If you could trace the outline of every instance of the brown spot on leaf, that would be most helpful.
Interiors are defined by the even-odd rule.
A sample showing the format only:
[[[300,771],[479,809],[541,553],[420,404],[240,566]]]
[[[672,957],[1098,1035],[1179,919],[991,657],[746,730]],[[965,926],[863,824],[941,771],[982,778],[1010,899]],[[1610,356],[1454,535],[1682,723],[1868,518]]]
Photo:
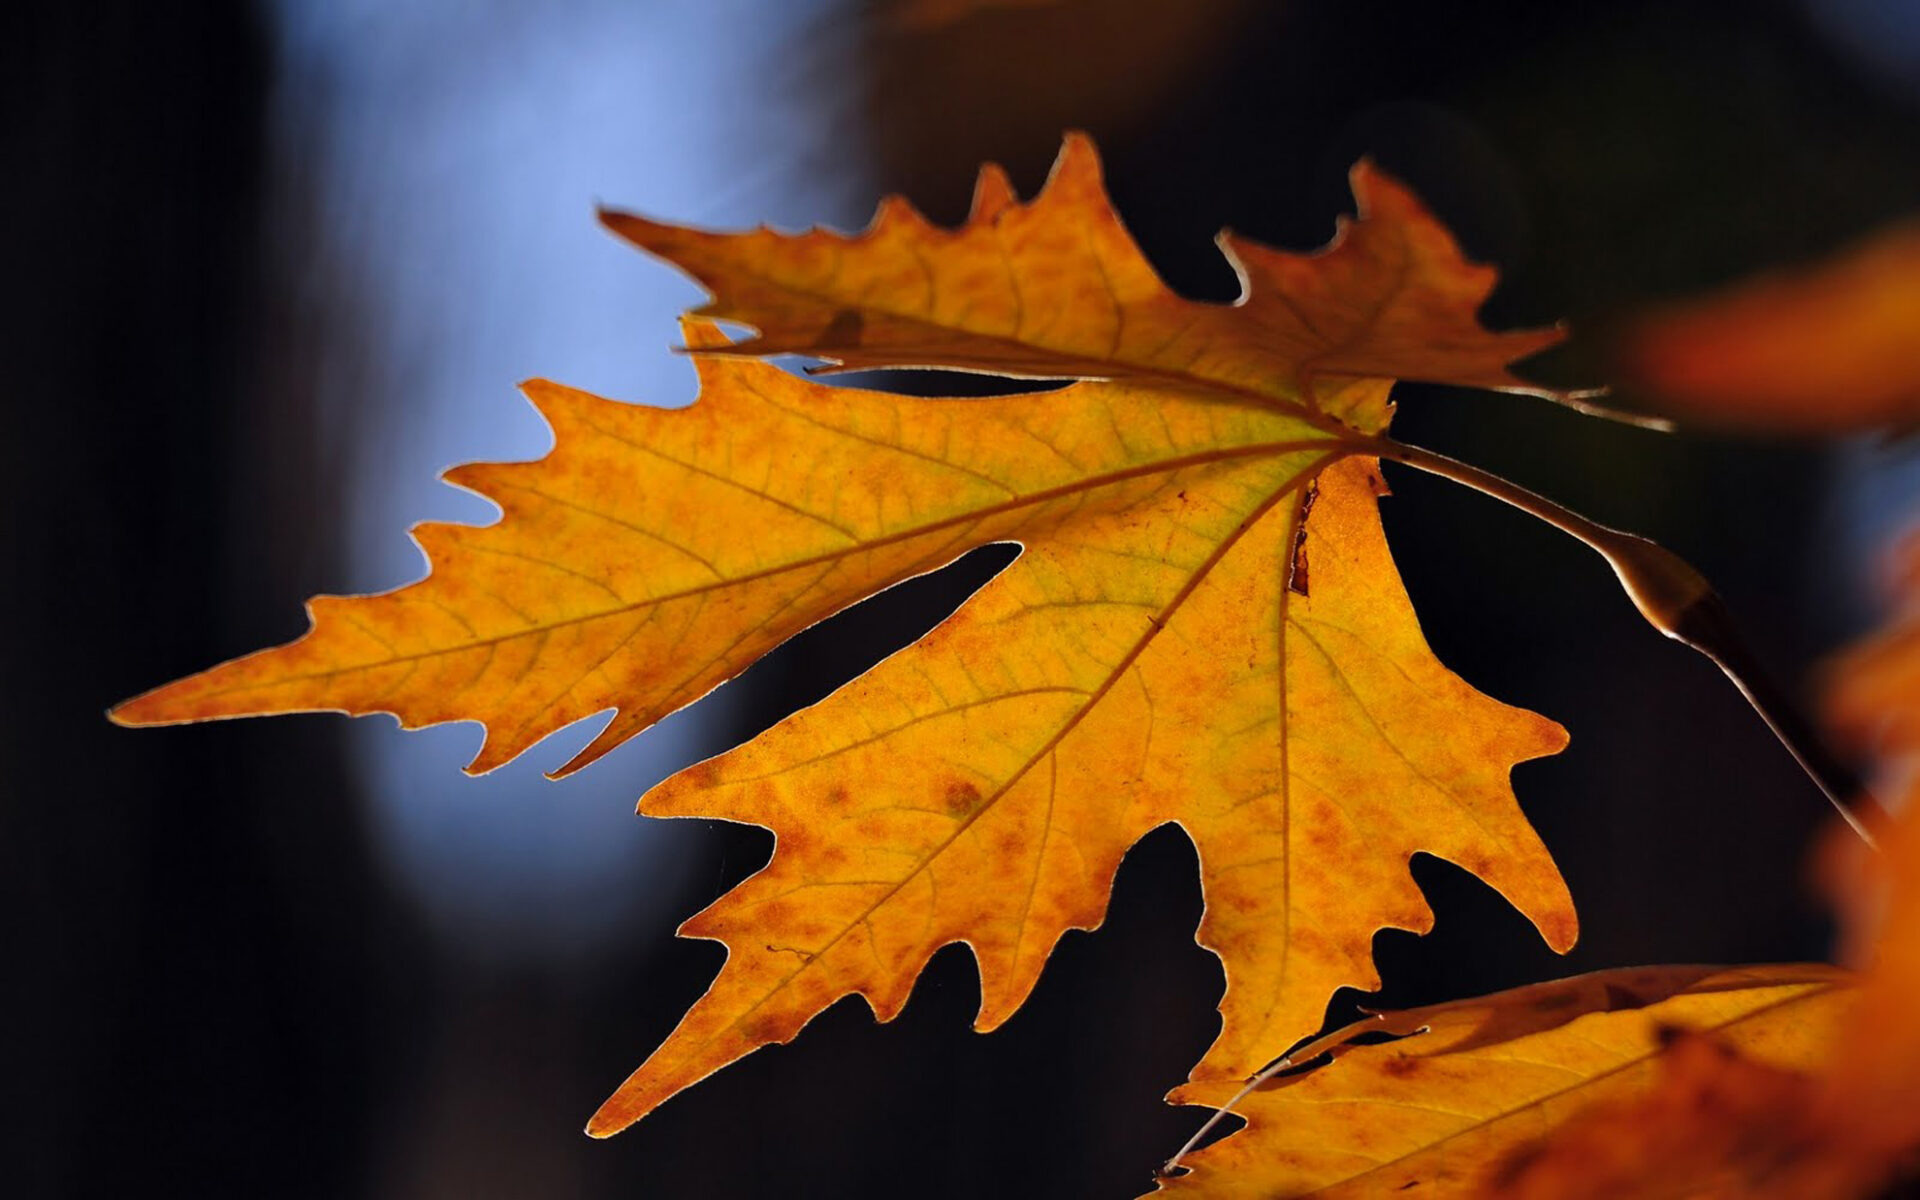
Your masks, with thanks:
[[[944,803],[950,813],[956,817],[966,815],[972,812],[979,802],[981,794],[977,787],[967,781],[953,781],[947,785],[944,795]]]
[[[1305,840],[1312,853],[1327,861],[1336,861],[1341,841],[1340,832],[1331,823],[1321,822],[1311,825],[1305,832]]]
[[[1290,935],[1291,948],[1305,958],[1318,961],[1326,961],[1339,953],[1339,947],[1324,934],[1314,929],[1295,926]]]
[[[1397,1056],[1384,1059],[1382,1065],[1383,1071],[1390,1076],[1403,1079],[1420,1073],[1424,1068],[1424,1064],[1418,1059],[1406,1056]]]
[[[1290,591],[1303,596],[1310,595],[1309,565],[1306,547],[1307,537],[1307,520],[1318,494],[1317,481],[1308,485],[1303,493],[1296,524],[1292,556],[1287,585]]]
[[[748,1020],[739,1027],[742,1040],[752,1045],[759,1045],[779,1042],[791,1036],[793,1032],[784,1018],[775,1014],[762,1014]]]
[[[810,857],[816,853],[817,838],[805,828],[797,825],[781,829],[778,834],[779,853],[801,857]]]

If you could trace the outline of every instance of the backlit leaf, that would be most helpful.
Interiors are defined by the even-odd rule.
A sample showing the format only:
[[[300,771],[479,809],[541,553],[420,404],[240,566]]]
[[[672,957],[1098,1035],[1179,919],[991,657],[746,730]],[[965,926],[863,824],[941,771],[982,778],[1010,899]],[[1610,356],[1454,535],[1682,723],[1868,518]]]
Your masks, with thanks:
[[[1920,820],[1920,792],[1911,787],[1913,756],[1920,747],[1920,641],[1916,641],[1917,546],[1909,540],[1898,559],[1905,606],[1891,627],[1844,655],[1833,667],[1829,720],[1856,745],[1873,748],[1910,781],[1901,819],[1875,821],[1881,852],[1873,852],[1849,829],[1838,827],[1820,859],[1852,952],[1868,969],[1844,1003],[1844,1021],[1782,1023],[1768,1040],[1757,1040],[1745,1026],[1672,1035],[1641,1085],[1599,1093],[1597,1101],[1540,1113],[1545,1133],[1521,1143],[1448,1150],[1455,1178],[1477,1181],[1466,1193],[1515,1200],[1709,1195],[1744,1200],[1879,1196],[1899,1176],[1920,1174]],[[1556,1063],[1561,1049],[1535,1040],[1529,1052]],[[1418,1018],[1397,1018],[1396,1032]]]
[[[1043,191],[1029,204],[1019,204],[998,167],[983,170],[968,224],[956,232],[935,228],[897,196],[884,202],[869,229],[852,238],[823,230],[792,237],[764,229],[744,234],[714,234],[609,211],[602,217],[613,231],[695,275],[716,297],[699,314],[754,325],[760,335],[733,348],[737,354],[801,353],[831,359],[847,367],[948,366],[1019,375],[1124,379],[1263,402],[1300,404],[1320,376],[1408,379],[1554,394],[1522,383],[1506,367],[1561,340],[1555,329],[1489,334],[1474,315],[1497,281],[1494,269],[1466,261],[1450,235],[1403,185],[1363,161],[1351,174],[1360,217],[1340,222],[1334,241],[1315,254],[1284,253],[1223,232],[1217,243],[1243,281],[1243,296],[1230,306],[1179,298],[1162,283],[1108,203],[1092,142],[1071,134]],[[1354,424],[1377,430],[1385,414],[1372,412]]]
[[[1327,1052],[1333,1061],[1303,1074],[1278,1076],[1235,1106],[1249,1127],[1186,1158],[1192,1173],[1163,1180],[1162,1191],[1190,1197],[1478,1197],[1496,1194],[1524,1170],[1541,1132],[1592,1106],[1641,1096],[1660,1082],[1660,1052],[1676,1030],[1703,1031],[1780,1069],[1801,1069],[1818,1061],[1854,996],[1849,976],[1831,967],[1793,966],[1726,969],[1699,967],[1631,968],[1537,984],[1470,1000],[1368,1018],[1294,1052],[1302,1065]],[[1172,1097],[1183,1102],[1224,1103],[1238,1088],[1222,1083],[1182,1087]],[[1352,1039],[1380,1033],[1413,1035],[1381,1044],[1359,1044]]]
[[[406,726],[476,719],[487,735],[470,771],[496,767],[563,725],[612,710],[608,725],[561,770],[576,769],[711,689],[802,628],[985,543],[1018,541],[1021,556],[929,636],[746,746],[681,773],[642,800],[647,814],[728,817],[776,832],[772,864],[687,923],[685,933],[724,940],[730,956],[708,994],[592,1122],[611,1133],[710,1071],[796,1031],[839,997],[857,993],[890,1018],[940,945],[969,942],[983,974],[982,1029],[999,1024],[1023,1001],[1063,931],[1098,924],[1120,856],[1153,826],[1178,821],[1199,847],[1208,910],[1198,936],[1227,967],[1222,1031],[1194,1078],[1242,1079],[1314,1026],[1336,987],[1374,985],[1370,938],[1382,926],[1424,930],[1432,920],[1406,866],[1422,850],[1457,862],[1505,893],[1562,950],[1576,934],[1565,886],[1512,798],[1509,768],[1565,744],[1557,724],[1480,695],[1430,655],[1378,525],[1378,448],[1393,376],[1516,387],[1504,364],[1556,340],[1555,332],[1488,334],[1472,315],[1493,284],[1401,186],[1364,167],[1355,174],[1362,215],[1320,256],[1290,255],[1226,239],[1249,290],[1237,306],[1178,299],[1152,273],[1108,206],[1090,143],[1074,137],[1041,198],[1023,205],[989,168],[966,228],[940,232],[894,200],[861,237],[704,234],[619,216],[615,228],[703,278],[718,296],[705,315],[753,323],[762,336],[735,346],[704,318],[686,324],[702,391],[684,411],[631,407],[542,382],[527,392],[555,429],[555,450],[540,462],[462,467],[448,478],[501,504],[497,525],[421,527],[432,574],[384,596],[316,599],[309,635],[136,698],[114,714],[128,725],[315,709],[395,713]],[[966,400],[911,399],[812,383],[749,357],[788,350],[825,354],[851,366],[921,364],[1082,379],[1051,394]]]

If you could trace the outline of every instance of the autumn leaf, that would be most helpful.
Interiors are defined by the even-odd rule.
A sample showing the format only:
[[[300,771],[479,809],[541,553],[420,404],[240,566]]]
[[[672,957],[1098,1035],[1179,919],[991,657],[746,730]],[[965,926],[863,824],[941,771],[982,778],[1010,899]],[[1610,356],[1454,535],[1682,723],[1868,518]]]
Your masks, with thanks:
[[[1834,1030],[1809,1039],[1807,1029],[1789,1029],[1769,1045],[1693,1032],[1671,1039],[1658,1061],[1653,1082],[1642,1093],[1597,1104],[1532,1144],[1518,1147],[1499,1168],[1496,1200],[1710,1195],[1743,1200],[1868,1197],[1920,1167],[1920,940],[1920,827],[1908,820],[1881,841],[1887,856],[1856,865],[1849,889],[1875,892],[1875,908],[1887,917],[1873,962]],[[1782,1056],[1781,1049],[1803,1050],[1808,1043],[1819,1053]]]
[[[1702,967],[1627,968],[1523,987],[1485,997],[1370,1017],[1295,1050],[1290,1059],[1305,1067],[1324,1054],[1333,1060],[1301,1074],[1276,1076],[1233,1107],[1249,1127],[1185,1158],[1191,1173],[1164,1179],[1161,1190],[1181,1197],[1364,1197],[1412,1194],[1443,1197],[1596,1195],[1639,1196],[1641,1191],[1525,1190],[1517,1181],[1540,1169],[1539,1134],[1578,1112],[1644,1095],[1659,1085],[1663,1048],[1686,1030],[1753,1054],[1774,1071],[1800,1071],[1818,1062],[1854,997],[1849,975],[1833,967],[1793,966],[1726,969]],[[1238,1089],[1225,1082],[1187,1085],[1173,1093],[1176,1101],[1221,1105]],[[1355,1039],[1380,1034],[1402,1035],[1402,1040],[1367,1045]],[[1584,1143],[1565,1163],[1593,1163]],[[1569,1177],[1555,1167],[1552,1184],[1566,1184]]]
[[[1878,853],[1839,825],[1818,857],[1853,953],[1868,969],[1844,1001],[1844,1019],[1781,1025],[1762,1039],[1741,1031],[1698,1026],[1670,1033],[1659,1056],[1637,1068],[1639,1083],[1543,1111],[1535,1123],[1548,1129],[1521,1142],[1447,1149],[1452,1168],[1479,1182],[1470,1192],[1508,1200],[1712,1195],[1745,1200],[1866,1197],[1920,1167],[1920,830],[1912,758],[1920,748],[1920,577],[1920,544],[1910,540],[1895,558],[1906,604],[1892,626],[1842,656],[1831,669],[1827,713],[1831,727],[1903,769],[1910,781],[1901,819],[1877,821]],[[1483,1023],[1475,1041],[1495,1041],[1550,1062],[1544,1044]],[[1249,1144],[1238,1151],[1282,1156],[1306,1131],[1289,1124],[1285,1147]],[[1391,1032],[1405,1032],[1421,1015],[1390,1016]],[[1396,1132],[1418,1126],[1387,1115]]]
[[[799,353],[831,359],[848,368],[943,366],[1046,378],[1104,378],[1206,392],[1255,404],[1312,405],[1312,380],[1323,376],[1420,380],[1560,396],[1514,377],[1507,365],[1559,342],[1556,329],[1489,334],[1475,316],[1498,278],[1492,268],[1471,263],[1408,189],[1364,161],[1351,174],[1360,217],[1339,222],[1334,240],[1315,255],[1286,254],[1224,231],[1216,241],[1243,283],[1243,296],[1232,306],[1186,301],[1164,286],[1108,203],[1091,140],[1070,134],[1045,188],[1032,204],[1018,205],[1003,171],[984,168],[967,225],[954,232],[933,227],[898,196],[883,202],[870,228],[853,239],[821,231],[794,238],[764,229],[745,234],[714,234],[609,211],[602,218],[614,232],[694,275],[717,297],[697,315],[746,323],[760,332],[728,351],[739,354]],[[1385,411],[1356,412],[1336,403],[1330,413],[1370,432],[1385,426]]]
[[[1879,852],[1837,828],[1818,858],[1853,958],[1869,967],[1848,1021],[1822,1060],[1787,1073],[1715,1038],[1678,1040],[1665,1057],[1656,1084],[1643,1095],[1583,1112],[1513,1161],[1503,1197],[1710,1194],[1761,1200],[1875,1195],[1895,1177],[1920,1171],[1920,819],[1920,539],[1910,535],[1890,556],[1901,605],[1890,625],[1838,657],[1828,668],[1824,713],[1828,727],[1853,750],[1880,758],[1884,779],[1901,793],[1897,820],[1866,809]],[[1628,359],[1641,379],[1682,407],[1729,424],[1823,432],[1882,426],[1910,429],[1920,412],[1920,225],[1895,227],[1825,264],[1748,283],[1645,323],[1630,343]]]
[[[1625,375],[1663,399],[1673,410],[1715,422],[1805,432],[1911,426],[1920,415],[1920,221],[1894,226],[1826,262],[1737,284],[1722,293],[1649,316],[1627,337],[1621,357]]]
[[[683,927],[730,947],[721,975],[675,1031],[593,1119],[592,1132],[611,1133],[724,1064],[793,1034],[838,998],[857,993],[890,1019],[937,948],[965,940],[981,965],[983,1030],[1017,1009],[1064,931],[1099,924],[1119,858],[1148,829],[1175,820],[1198,845],[1208,909],[1198,936],[1226,965],[1222,1031],[1194,1078],[1243,1079],[1316,1024],[1333,989],[1376,984],[1369,942],[1382,926],[1426,930],[1432,918],[1406,867],[1417,850],[1457,861],[1506,894],[1562,950],[1576,934],[1565,886],[1512,798],[1509,768],[1565,744],[1557,724],[1483,697],[1432,658],[1389,557],[1375,508],[1391,378],[1519,387],[1504,364],[1556,340],[1557,333],[1488,334],[1472,315],[1493,284],[1403,188],[1370,168],[1355,173],[1362,214],[1319,256],[1292,255],[1223,239],[1249,289],[1235,306],[1186,302],[1161,285],[1108,206],[1090,142],[1071,137],[1042,195],[1024,205],[989,167],[965,228],[942,232],[892,200],[863,235],[705,234],[618,216],[613,227],[703,278],[719,297],[702,313],[757,326],[759,338],[735,345],[702,318],[686,324],[701,396],[684,411],[630,407],[543,382],[526,389],[555,430],[555,450],[539,462],[461,467],[447,477],[501,505],[497,525],[421,527],[431,575],[383,596],[316,598],[308,635],[146,694],[115,711],[127,725],[318,709],[394,713],[405,726],[480,720],[487,736],[469,771],[498,766],[565,724],[613,710],[601,733],[559,770],[575,770],[731,677],[798,630],[985,543],[1018,541],[1021,557],[922,641],[741,748],[679,774],[642,799],[645,814],[726,817],[775,831],[773,862]],[[933,365],[1083,380],[1045,395],[931,401],[821,385],[750,358],[795,349],[854,366]]]
[[[1826,853],[1853,852],[1844,871],[1833,874],[1850,937],[1868,942],[1867,969],[1834,1028],[1818,1036],[1797,1027],[1766,1043],[1695,1031],[1671,1038],[1645,1091],[1596,1104],[1533,1143],[1516,1148],[1496,1171],[1500,1186],[1487,1193],[1499,1200],[1709,1195],[1746,1200],[1868,1197],[1920,1168],[1920,825],[1909,816],[1882,828],[1879,855],[1868,852],[1850,832]]]
[[[1836,1161],[1810,1152],[1812,1075],[1749,1056],[1736,1043],[1715,1034],[1675,1028],[1667,1032],[1651,1086],[1632,1099],[1598,1104],[1543,1141],[1521,1145],[1497,1166],[1487,1195],[1502,1200],[1610,1200],[1619,1196],[1637,1198],[1711,1196],[1722,1200],[1857,1195],[1830,1171]]]

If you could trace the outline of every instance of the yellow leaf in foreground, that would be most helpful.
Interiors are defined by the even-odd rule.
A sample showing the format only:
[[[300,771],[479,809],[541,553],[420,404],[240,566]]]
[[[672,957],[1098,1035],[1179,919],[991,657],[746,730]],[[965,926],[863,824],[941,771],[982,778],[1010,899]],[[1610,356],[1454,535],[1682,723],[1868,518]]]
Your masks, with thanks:
[[[1678,1029],[1704,1031],[1777,1069],[1802,1069],[1819,1061],[1854,998],[1848,974],[1825,966],[1629,968],[1522,987],[1481,998],[1370,1017],[1294,1052],[1301,1064],[1330,1051],[1333,1061],[1303,1074],[1277,1077],[1234,1107],[1249,1127],[1185,1158],[1193,1173],[1163,1180],[1162,1191],[1185,1197],[1485,1197],[1511,1186],[1532,1160],[1534,1139],[1589,1106],[1641,1096],[1659,1081],[1660,1051]],[[1224,1083],[1181,1087],[1174,1100],[1221,1105],[1238,1089]],[[1415,1035],[1382,1044],[1357,1044],[1353,1038],[1382,1033]]]
[[[641,804],[647,814],[720,816],[773,828],[778,839],[774,863],[688,923],[683,933],[726,940],[732,952],[713,988],[594,1121],[609,1132],[753,1046],[786,1039],[839,996],[859,992],[884,1019],[898,1012],[919,969],[941,945],[965,939],[980,960],[984,997],[978,1028],[997,1026],[1024,1000],[1061,933],[1098,924],[1121,855],[1152,827],[1177,820],[1198,845],[1207,910],[1198,939],[1223,958],[1229,981],[1222,1034],[1195,1077],[1240,1079],[1285,1047],[1292,1031],[1316,1024],[1330,992],[1345,983],[1375,986],[1369,941],[1383,924],[1425,931],[1432,919],[1405,865],[1421,849],[1463,864],[1504,892],[1562,949],[1575,934],[1570,904],[1544,850],[1519,816],[1505,778],[1510,763],[1559,749],[1558,726],[1479,696],[1430,657],[1388,559],[1374,510],[1372,462],[1351,458],[1324,470],[1305,528],[1306,595],[1283,583],[1305,502],[1305,470],[1276,463],[1224,474],[1207,494],[1195,482],[1165,495],[1166,520],[1143,523],[1131,516],[1075,525],[1071,538],[1030,539],[1022,558],[923,643],[741,748],[665,782]],[[1175,522],[1206,535],[1164,539]]]
[[[1851,830],[1836,828],[1822,861],[1854,957],[1869,967],[1857,986],[1842,992],[1811,992],[1733,1023],[1690,1020],[1651,1060],[1636,1059],[1621,1085],[1579,1088],[1528,1109],[1528,1124],[1504,1112],[1487,1129],[1519,1129],[1520,1137],[1447,1138],[1343,1186],[1278,1194],[1372,1195],[1414,1178],[1501,1200],[1609,1200],[1616,1197],[1712,1196],[1728,1200],[1874,1197],[1900,1177],[1920,1174],[1920,819],[1920,792],[1910,787],[1901,819],[1875,822],[1881,852],[1870,852]],[[1906,609],[1891,626],[1848,652],[1833,666],[1828,721],[1853,741],[1910,770],[1920,743],[1920,542],[1908,541],[1899,557]],[[1266,1166],[1282,1170],[1317,1133],[1258,1097],[1245,1107],[1265,1136],[1224,1144],[1213,1167],[1239,1166],[1237,1178],[1222,1177],[1224,1195]],[[1472,1040],[1501,1047],[1501,1053],[1564,1065],[1563,1050],[1589,1053],[1597,1024],[1623,1025],[1621,1017],[1580,1021],[1581,1042],[1568,1046],[1524,1028],[1479,1028]],[[1431,1122],[1430,1116],[1352,1111],[1354,1123],[1389,1125],[1396,1139]],[[1416,1108],[1430,1100],[1419,1072],[1409,1070],[1393,1101]],[[1523,990],[1480,1002],[1488,1013],[1528,1014]],[[1483,1078],[1459,1075],[1460,1095],[1477,1099],[1486,1092]],[[1404,1032],[1426,1019],[1421,1012],[1389,1015],[1393,1032]],[[1453,1013],[1433,1022],[1436,1036],[1459,1022],[1460,1006],[1442,1006]],[[1344,1057],[1326,1072],[1329,1085],[1358,1086],[1333,1075],[1351,1065]],[[1587,1002],[1566,1005],[1569,1013],[1604,1007],[1590,986]],[[1370,1051],[1376,1059],[1419,1044],[1416,1040]],[[1667,1003],[1644,1010],[1668,1018]]]
[[[706,312],[759,325],[762,339],[735,347],[705,320],[687,324],[702,391],[688,410],[634,408],[542,382],[527,391],[555,429],[555,450],[540,462],[462,467],[448,477],[500,503],[497,525],[421,527],[431,575],[383,596],[317,598],[308,635],[146,694],[115,711],[129,725],[316,709],[393,713],[407,726],[476,719],[487,731],[471,771],[496,767],[564,725],[611,710],[611,721],[562,771],[578,768],[734,675],[791,635],[881,590],[991,542],[1020,542],[1017,561],[923,640],[743,748],[688,770],[644,798],[643,812],[752,821],[778,835],[772,864],[687,923],[685,933],[725,940],[730,956],[708,995],[593,1120],[594,1132],[614,1132],[706,1073],[797,1030],[842,995],[862,994],[883,1019],[898,1011],[930,955],[955,940],[973,945],[983,978],[982,1029],[1019,1006],[1064,930],[1098,924],[1120,856],[1150,828],[1178,821],[1199,847],[1208,910],[1198,937],[1226,964],[1223,1029],[1194,1078],[1242,1079],[1316,1024],[1336,987],[1375,985],[1370,938],[1383,926],[1425,930],[1432,919],[1406,867],[1422,850],[1461,864],[1506,894],[1560,950],[1576,936],[1565,885],[1513,799],[1510,767],[1565,744],[1557,724],[1480,695],[1430,655],[1379,529],[1377,451],[1392,375],[1507,386],[1506,361],[1557,340],[1553,331],[1493,335],[1472,314],[1494,282],[1398,184],[1358,172],[1362,215],[1325,254],[1299,257],[1230,242],[1251,291],[1237,307],[1180,301],[1156,279],[1106,204],[1090,144],[1071,138],[1045,194],[1023,206],[989,170],[967,228],[941,233],[895,202],[863,237],[698,234],[623,218],[619,228],[710,281],[722,297]],[[797,348],[826,352],[852,365],[921,363],[1092,379],[1043,395],[936,401],[825,387],[741,355]]]
[[[1279,410],[1224,405],[1121,385],[1085,384],[1052,395],[973,400],[917,400],[809,383],[762,362],[713,356],[699,358],[700,399],[679,411],[619,404],[543,381],[525,390],[555,430],[555,449],[539,462],[460,466],[446,478],[497,501],[504,517],[489,527],[429,523],[415,531],[434,568],[426,579],[382,596],[315,598],[312,631],[299,641],[233,661],[130,701],[113,714],[123,723],[142,724],[308,710],[394,713],[407,728],[463,719],[483,722],[487,740],[468,770],[480,773],[508,761],[554,730],[613,708],[617,715],[561,772],[577,769],[736,674],[791,635],[890,585],[944,565],[975,546],[1089,524],[1132,522],[1139,545],[1098,565],[1164,603],[1161,554],[1202,554],[1274,488],[1298,495],[1317,467],[1352,448],[1342,436]],[[685,336],[702,349],[728,344],[710,324],[689,324]]]

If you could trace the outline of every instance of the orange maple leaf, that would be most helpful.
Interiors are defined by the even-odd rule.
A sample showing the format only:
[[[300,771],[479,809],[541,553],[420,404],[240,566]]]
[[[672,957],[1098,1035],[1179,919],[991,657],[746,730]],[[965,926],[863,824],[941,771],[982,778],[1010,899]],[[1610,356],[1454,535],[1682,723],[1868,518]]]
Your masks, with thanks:
[[[936,366],[1042,378],[1103,378],[1206,392],[1263,406],[1314,407],[1316,377],[1420,380],[1565,397],[1518,379],[1507,366],[1562,340],[1555,328],[1490,334],[1475,315],[1498,281],[1495,269],[1467,261],[1450,235],[1408,189],[1363,160],[1351,173],[1359,218],[1339,220],[1334,239],[1316,254],[1287,254],[1223,231],[1216,242],[1242,282],[1243,295],[1231,306],[1185,300],[1166,288],[1109,204],[1092,142],[1070,133],[1045,188],[1031,204],[1020,205],[1000,168],[983,168],[968,222],[959,230],[936,229],[899,196],[883,201],[870,228],[853,238],[820,231],[794,238],[764,228],[747,234],[712,234],[613,211],[602,215],[610,229],[695,276],[716,296],[696,314],[752,325],[759,333],[727,352],[756,355],[796,353],[832,359],[848,368]],[[1329,412],[1368,432],[1385,426],[1385,411],[1356,412],[1336,401]]]
[[[1252,1124],[1250,1133],[1186,1158],[1195,1173],[1167,1185],[1199,1195],[1337,1196],[1387,1194],[1415,1184],[1502,1200],[1706,1196],[1760,1200],[1866,1197],[1920,1168],[1920,786],[1912,772],[1920,733],[1920,540],[1910,540],[1897,559],[1907,605],[1893,624],[1834,663],[1827,707],[1830,726],[1899,767],[1909,780],[1902,819],[1876,821],[1880,854],[1840,827],[1820,857],[1855,958],[1869,967],[1856,986],[1800,987],[1790,976],[1837,986],[1845,978],[1822,968],[1755,968],[1702,981],[1700,968],[1645,968],[1528,987],[1472,1001],[1385,1015],[1295,1050],[1295,1063],[1331,1049],[1338,1061],[1321,1071],[1272,1081],[1298,1090],[1227,1097],[1221,1085],[1182,1088],[1176,1098],[1229,1104]],[[1731,1021],[1686,1000],[1709,986],[1736,1015]],[[1384,1046],[1353,1047],[1350,1039],[1363,1032],[1427,1035]]]
[[[1900,820],[1864,814],[1880,841],[1880,855],[1839,829],[1819,857],[1853,954],[1870,968],[1844,999],[1844,1021],[1786,1030],[1766,1042],[1747,1043],[1696,1030],[1676,1035],[1638,1087],[1587,1108],[1542,1115],[1553,1131],[1538,1140],[1513,1145],[1491,1169],[1482,1153],[1469,1156],[1489,1195],[1507,1199],[1711,1194],[1757,1200],[1874,1195],[1902,1171],[1913,1175],[1920,1150],[1920,774],[1920,538],[1910,538],[1894,557],[1904,607],[1892,624],[1831,664],[1825,708],[1828,726],[1857,748],[1879,755],[1905,793]],[[1920,224],[1896,226],[1823,263],[1757,279],[1643,320],[1624,344],[1627,372],[1683,412],[1730,425],[1812,432],[1911,426],[1920,415]]]
[[[939,946],[968,941],[982,968],[982,1030],[1019,1006],[1064,930],[1098,925],[1120,856],[1151,827],[1176,820],[1198,845],[1208,909],[1198,937],[1227,967],[1222,1031],[1194,1078],[1241,1079],[1316,1024],[1333,989],[1376,984],[1369,942],[1383,925],[1424,931],[1432,917],[1406,869],[1416,850],[1458,861],[1507,895],[1562,950],[1576,934],[1565,886],[1512,798],[1509,768],[1565,744],[1557,724],[1480,695],[1432,658],[1387,553],[1374,500],[1392,377],[1519,388],[1504,364],[1558,339],[1554,331],[1488,334],[1472,315],[1493,284],[1402,186],[1363,166],[1354,176],[1362,215],[1320,256],[1291,255],[1224,239],[1249,288],[1236,306],[1186,302],[1161,285],[1108,206],[1090,142],[1071,136],[1044,192],[1027,205],[988,167],[967,226],[942,232],[892,200],[863,235],[706,234],[610,215],[614,228],[703,278],[719,297],[702,313],[755,325],[761,336],[736,345],[698,318],[685,326],[702,390],[689,410],[634,408],[542,382],[526,388],[556,432],[545,460],[458,468],[448,478],[501,504],[497,525],[421,527],[433,573],[383,596],[315,599],[308,635],[130,700],[114,716],[128,725],[315,709],[394,713],[407,727],[471,718],[488,731],[470,771],[498,766],[562,725],[612,709],[612,721],[561,770],[576,769],[732,676],[787,637],[869,595],[990,542],[1019,541],[1022,555],[927,638],[741,748],[671,778],[641,801],[645,814],[723,816],[774,830],[773,862],[683,927],[730,947],[721,975],[671,1036],[592,1120],[593,1133],[614,1132],[692,1082],[761,1045],[787,1039],[839,997],[856,993],[889,1019]],[[749,357],[792,350],[830,356],[849,366],[932,365],[1083,380],[1051,394],[969,400],[914,399],[814,384]]]

